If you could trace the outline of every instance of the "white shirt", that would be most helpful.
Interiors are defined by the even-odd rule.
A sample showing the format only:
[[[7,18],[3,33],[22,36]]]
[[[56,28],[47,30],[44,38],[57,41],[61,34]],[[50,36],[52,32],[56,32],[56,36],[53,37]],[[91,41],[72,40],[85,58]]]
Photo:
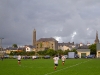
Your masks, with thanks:
[[[58,63],[59,58],[58,57],[54,57],[53,59],[55,64],[59,64]]]
[[[33,59],[37,57],[36,56],[32,56]]]
[[[65,56],[62,56],[61,60],[62,58],[62,61],[65,61],[66,57],[65,59]]]
[[[21,56],[19,54],[18,59],[19,60],[21,60]]]

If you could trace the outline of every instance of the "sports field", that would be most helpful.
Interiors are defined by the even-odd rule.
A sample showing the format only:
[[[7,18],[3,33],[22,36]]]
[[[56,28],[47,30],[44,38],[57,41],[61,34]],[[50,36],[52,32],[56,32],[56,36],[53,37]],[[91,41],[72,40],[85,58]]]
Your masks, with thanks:
[[[21,65],[18,65],[17,63],[17,59],[4,59],[2,62],[0,59],[0,75],[100,75],[100,59],[66,59],[64,67],[62,64],[61,60],[59,60],[59,67],[58,65],[57,70],[54,70],[54,64],[52,59],[34,59],[36,60],[28,59],[26,60],[22,59],[21,61]]]

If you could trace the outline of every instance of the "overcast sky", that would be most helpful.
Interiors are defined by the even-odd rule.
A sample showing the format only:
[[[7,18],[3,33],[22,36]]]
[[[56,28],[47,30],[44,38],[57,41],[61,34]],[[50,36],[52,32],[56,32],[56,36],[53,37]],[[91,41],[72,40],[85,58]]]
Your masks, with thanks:
[[[19,46],[28,45],[32,45],[32,36],[34,28],[36,29],[37,36],[37,40],[41,38],[48,38],[53,37],[59,41],[60,43],[63,42],[73,42],[78,43],[82,42],[83,43],[87,43],[87,41],[93,44],[96,36],[96,30],[98,31],[98,35],[100,35],[100,0],[0,0],[0,38],[4,38],[2,41],[2,46],[5,47],[12,46],[12,44],[16,44]],[[99,37],[100,39],[100,36],[98,36]]]

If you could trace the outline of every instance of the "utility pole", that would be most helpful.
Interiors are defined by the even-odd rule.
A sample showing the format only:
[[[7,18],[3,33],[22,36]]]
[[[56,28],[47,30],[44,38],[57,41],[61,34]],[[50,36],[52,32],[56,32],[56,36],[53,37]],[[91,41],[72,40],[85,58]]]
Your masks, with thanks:
[[[2,42],[3,41],[1,40],[5,38],[0,38],[0,43],[1,53],[3,54]]]

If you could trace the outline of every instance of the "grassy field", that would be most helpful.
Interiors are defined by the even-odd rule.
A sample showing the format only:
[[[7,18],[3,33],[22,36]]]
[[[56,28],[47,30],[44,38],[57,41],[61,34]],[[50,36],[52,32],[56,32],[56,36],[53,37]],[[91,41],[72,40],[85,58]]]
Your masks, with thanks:
[[[17,59],[4,59],[2,62],[0,59],[0,75],[100,75],[100,59],[68,59],[65,61],[65,65],[63,67],[61,60],[59,60],[59,67],[58,65],[57,70],[54,70],[54,64],[52,59],[37,59],[33,60],[29,59],[25,60],[23,59],[22,58],[21,63],[20,67],[17,63]]]

